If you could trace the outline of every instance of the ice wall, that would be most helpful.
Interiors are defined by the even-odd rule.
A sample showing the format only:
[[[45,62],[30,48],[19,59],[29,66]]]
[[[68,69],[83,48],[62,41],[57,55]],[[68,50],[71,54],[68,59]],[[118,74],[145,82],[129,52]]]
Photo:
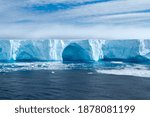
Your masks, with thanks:
[[[140,40],[140,52],[139,50],[140,54],[141,55],[149,59],[150,59],[150,40]]]
[[[138,45],[140,45],[140,41],[138,40],[123,40],[125,41],[119,40],[109,40],[111,41],[106,41],[102,48],[103,52],[104,59],[114,60],[119,59],[117,60],[129,59],[133,59],[139,56],[140,55],[139,50],[140,46]]]
[[[77,61],[81,62],[98,61],[103,59],[108,60],[130,60],[137,59],[137,61],[140,57],[140,60],[145,59],[150,59],[150,40],[106,40],[108,41],[102,40],[94,40],[90,39],[92,40],[0,40],[0,60],[1,62],[6,61],[6,62],[17,61],[63,61],[61,60],[68,61]]]
[[[103,58],[102,46],[103,42],[102,40],[83,40],[79,41],[71,41],[65,48],[62,54],[63,60],[66,61],[81,62],[88,62],[97,61],[101,58]]]
[[[58,61],[62,60],[62,53],[64,49],[67,45],[69,42],[70,41],[56,40],[49,40],[49,44],[50,48],[49,47],[50,53],[50,60],[54,61]]]
[[[49,41],[48,40],[44,40],[32,41],[28,40],[30,41],[20,41],[19,44],[19,48],[18,46],[16,51],[15,49],[15,52],[14,57],[16,57],[15,60],[18,61],[45,61],[50,59],[49,53],[50,53],[49,45]]]
[[[12,55],[12,46],[10,41],[8,40],[0,40],[0,61],[11,61]]]

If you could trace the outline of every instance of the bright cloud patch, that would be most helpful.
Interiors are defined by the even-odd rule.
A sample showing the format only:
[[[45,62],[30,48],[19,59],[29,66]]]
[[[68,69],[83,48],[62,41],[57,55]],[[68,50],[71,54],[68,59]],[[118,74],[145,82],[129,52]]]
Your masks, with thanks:
[[[102,39],[150,39],[150,32],[149,34],[150,26],[150,0],[20,0],[4,0],[0,2],[0,38],[3,39],[52,39],[50,38],[57,39],[97,39],[95,38]]]

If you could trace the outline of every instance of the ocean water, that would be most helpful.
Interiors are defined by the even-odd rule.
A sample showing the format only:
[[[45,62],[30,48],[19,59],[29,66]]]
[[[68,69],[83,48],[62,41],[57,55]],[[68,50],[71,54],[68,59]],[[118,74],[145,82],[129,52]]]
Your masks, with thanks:
[[[29,62],[7,63],[0,63],[0,99],[20,99],[39,100],[48,99],[55,100],[59,99],[68,100],[91,99],[89,100],[100,99],[150,99],[150,64],[143,64],[127,63],[119,61],[103,61],[96,63],[64,63],[57,61],[59,62]]]

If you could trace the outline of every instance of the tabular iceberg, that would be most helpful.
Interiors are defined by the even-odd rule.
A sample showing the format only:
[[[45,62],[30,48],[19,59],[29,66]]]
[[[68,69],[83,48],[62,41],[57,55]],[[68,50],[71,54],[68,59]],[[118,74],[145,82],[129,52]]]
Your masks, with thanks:
[[[87,62],[103,60],[127,60],[131,61],[132,60],[136,61],[140,60],[149,60],[150,58],[150,40],[31,40],[0,40],[0,60],[1,62],[6,61],[4,62],[19,61],[61,61],[82,62]]]

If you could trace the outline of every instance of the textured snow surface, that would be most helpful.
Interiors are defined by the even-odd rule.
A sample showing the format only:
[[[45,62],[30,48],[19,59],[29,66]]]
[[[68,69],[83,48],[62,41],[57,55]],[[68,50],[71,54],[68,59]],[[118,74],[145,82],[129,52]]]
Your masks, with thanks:
[[[106,40],[108,41],[102,40],[0,40],[0,61],[12,62],[17,61],[63,61],[81,62],[85,62],[98,61],[102,59],[111,60],[131,60],[138,61],[138,60],[142,61],[149,60],[150,58],[150,40]]]

